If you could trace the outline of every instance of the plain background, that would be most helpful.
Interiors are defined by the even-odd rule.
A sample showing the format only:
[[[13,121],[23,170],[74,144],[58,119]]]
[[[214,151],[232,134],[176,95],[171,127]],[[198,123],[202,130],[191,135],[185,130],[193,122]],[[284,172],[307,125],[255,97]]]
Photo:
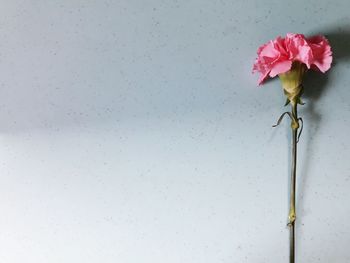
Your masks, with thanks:
[[[262,88],[256,86],[258,76],[250,74],[258,46],[277,36],[290,32],[303,33],[309,36],[320,33],[328,37],[333,47],[335,59],[332,69],[326,74],[309,73],[305,81],[305,105],[299,108],[305,124],[299,147],[298,184],[297,262],[350,263],[350,205],[350,143],[349,139],[350,106],[349,75],[350,39],[349,1],[213,0],[155,0],[77,1],[1,0],[0,22],[0,262],[9,263],[108,262],[129,263],[263,263],[288,262],[288,232],[287,227],[290,148],[289,122],[285,120],[276,130],[271,127],[285,110],[283,93],[278,79],[267,82]]]

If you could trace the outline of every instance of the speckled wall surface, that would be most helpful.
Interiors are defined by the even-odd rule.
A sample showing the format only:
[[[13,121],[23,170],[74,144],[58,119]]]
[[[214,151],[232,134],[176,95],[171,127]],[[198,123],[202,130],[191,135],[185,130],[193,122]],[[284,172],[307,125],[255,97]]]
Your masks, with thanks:
[[[350,77],[349,73],[350,39],[349,1],[287,1],[211,0],[145,1],[137,0],[101,1],[12,1],[1,2],[0,22],[0,263],[56,263],[60,262],[109,263],[218,263],[280,263],[288,260],[288,233],[287,228],[289,169],[289,126],[286,121],[277,130],[271,127],[283,111],[284,97],[278,80],[270,81],[260,89],[256,85],[257,76],[250,75],[257,47],[271,38],[291,31],[310,35],[321,32],[329,37],[335,53],[335,65],[327,75],[309,74],[306,80],[305,106],[299,109],[306,125],[299,145],[298,186],[297,262],[350,263],[350,224],[350,166],[349,157]]]

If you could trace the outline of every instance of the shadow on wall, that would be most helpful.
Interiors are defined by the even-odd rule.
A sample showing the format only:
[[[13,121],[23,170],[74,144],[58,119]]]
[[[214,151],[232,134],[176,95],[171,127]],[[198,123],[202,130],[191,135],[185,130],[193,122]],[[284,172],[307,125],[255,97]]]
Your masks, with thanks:
[[[330,89],[334,88],[332,78],[335,69],[350,62],[350,24],[344,24],[343,26],[339,26],[320,31],[316,31],[308,35],[311,35],[321,34],[326,36],[330,43],[333,51],[333,59],[332,68],[325,74],[320,74],[319,72],[309,71],[305,78],[304,85],[305,87],[303,97],[307,99],[307,103],[302,107],[301,106],[302,115],[306,117],[309,121],[307,129],[308,129],[308,136],[303,140],[306,145],[306,151],[303,155],[303,167],[300,167],[298,190],[298,199],[299,205],[298,209],[302,211],[301,217],[306,214],[303,200],[305,193],[305,188],[308,176],[313,148],[313,142],[319,131],[322,127],[321,126],[322,117],[316,109],[318,99],[326,93],[326,89]]]
[[[333,52],[333,60],[332,67],[327,74],[321,74],[318,72],[310,71],[307,75],[305,81],[305,87],[304,97],[309,98],[312,103],[319,99],[327,87],[329,88],[328,82],[332,75],[333,68],[335,68],[342,64],[349,62],[350,58],[350,25],[344,25],[344,26],[336,28],[332,30],[328,30],[324,32],[320,31],[319,34],[323,34],[327,37],[331,45]],[[319,33],[317,33],[309,35],[314,35]]]

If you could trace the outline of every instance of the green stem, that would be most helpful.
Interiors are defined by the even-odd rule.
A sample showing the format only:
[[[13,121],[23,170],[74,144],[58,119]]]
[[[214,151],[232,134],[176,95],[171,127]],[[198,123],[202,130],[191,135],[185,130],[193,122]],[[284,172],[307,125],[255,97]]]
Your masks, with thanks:
[[[295,231],[296,209],[295,201],[296,197],[296,175],[297,153],[297,134],[299,126],[297,111],[297,104],[295,101],[292,105],[292,119],[291,123],[292,133],[292,158],[291,169],[290,202],[289,221],[288,225],[290,229],[290,263],[295,263]]]

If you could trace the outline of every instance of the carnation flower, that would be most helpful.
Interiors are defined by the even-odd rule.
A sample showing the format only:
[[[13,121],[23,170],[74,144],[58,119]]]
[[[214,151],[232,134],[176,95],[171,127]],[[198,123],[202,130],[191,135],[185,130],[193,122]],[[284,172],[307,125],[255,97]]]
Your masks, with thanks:
[[[288,33],[285,38],[278,37],[274,40],[272,40],[260,47],[257,52],[258,56],[253,67],[253,72],[257,71],[261,73],[258,83],[260,86],[268,76],[273,78],[277,75],[288,72],[292,69],[293,62],[304,64],[307,69],[311,69],[318,70],[324,73],[330,68],[332,61],[332,52],[327,39],[321,35],[315,36],[307,39],[303,34]]]
[[[258,56],[253,67],[253,72],[257,71],[261,73],[259,80],[259,85],[261,85],[267,77],[274,77],[278,75],[282,83],[282,86],[287,99],[286,105],[290,103],[291,107],[291,111],[287,111],[282,114],[274,127],[278,126],[281,122],[284,116],[289,116],[291,121],[292,138],[291,157],[291,169],[290,198],[290,205],[288,217],[288,225],[290,228],[290,258],[289,263],[295,263],[295,236],[296,206],[296,190],[297,146],[303,127],[303,119],[298,116],[298,104],[302,104],[301,97],[303,90],[302,80],[305,73],[308,69],[318,70],[324,73],[331,67],[332,59],[332,51],[327,39],[321,35],[308,38],[301,34],[288,33],[285,38],[279,37],[259,47],[257,52]]]

